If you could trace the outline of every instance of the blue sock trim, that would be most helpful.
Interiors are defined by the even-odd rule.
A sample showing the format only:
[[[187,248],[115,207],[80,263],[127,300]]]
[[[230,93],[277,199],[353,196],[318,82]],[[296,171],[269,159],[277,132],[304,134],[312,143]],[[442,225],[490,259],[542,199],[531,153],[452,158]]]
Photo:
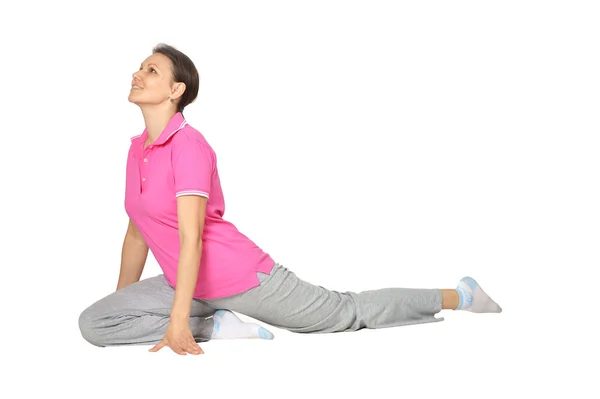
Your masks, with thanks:
[[[260,338],[265,339],[269,339],[269,340],[274,338],[274,335],[263,327],[260,327],[258,331],[259,335]]]
[[[473,278],[469,277],[463,277],[465,278],[461,279],[461,282],[463,282],[467,285],[468,285],[471,290],[474,291],[477,285],[477,283]]]
[[[213,316],[213,321],[214,325],[213,330],[213,335],[219,332],[221,327],[220,322],[225,314],[225,310],[217,310]]]
[[[473,299],[472,294],[465,292],[465,307],[471,307]]]
[[[463,297],[463,291],[461,289],[457,288],[456,291],[458,292],[459,298],[459,303],[457,308],[456,309],[456,310],[460,310],[462,307],[464,302]]]

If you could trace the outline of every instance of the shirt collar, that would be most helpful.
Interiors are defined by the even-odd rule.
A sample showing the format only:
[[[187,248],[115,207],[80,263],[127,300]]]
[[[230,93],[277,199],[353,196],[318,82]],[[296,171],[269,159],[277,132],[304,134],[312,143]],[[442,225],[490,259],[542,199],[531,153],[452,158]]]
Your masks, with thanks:
[[[156,146],[164,144],[171,136],[183,128],[187,123],[181,112],[177,112],[170,120],[165,128],[160,135],[150,146]],[[138,139],[144,144],[148,137],[148,133],[147,129],[144,129],[143,134],[135,136],[131,138],[132,141]]]

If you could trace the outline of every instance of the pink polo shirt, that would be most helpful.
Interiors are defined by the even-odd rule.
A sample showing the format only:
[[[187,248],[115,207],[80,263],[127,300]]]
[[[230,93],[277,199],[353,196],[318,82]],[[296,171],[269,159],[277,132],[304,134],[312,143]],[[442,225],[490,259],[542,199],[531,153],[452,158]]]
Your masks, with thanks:
[[[181,113],[176,113],[156,141],[143,149],[148,136],[147,130],[132,139],[127,161],[126,174],[125,208],[128,215],[137,227],[161,268],[168,283],[175,289],[180,246],[178,226],[176,197],[183,195],[200,195],[208,198],[204,228],[202,238],[203,244],[197,284],[194,293],[194,299],[212,299],[233,295],[243,292],[260,284],[256,273],[261,272],[269,274],[275,262],[272,258],[241,232],[231,223],[223,219],[225,207],[217,166],[216,154],[200,132],[187,124]]]

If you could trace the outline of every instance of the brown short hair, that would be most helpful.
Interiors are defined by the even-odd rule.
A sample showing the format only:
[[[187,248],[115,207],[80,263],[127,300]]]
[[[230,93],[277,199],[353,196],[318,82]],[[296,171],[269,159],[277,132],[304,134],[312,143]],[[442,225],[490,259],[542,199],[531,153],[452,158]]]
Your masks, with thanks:
[[[174,81],[185,83],[186,88],[177,105],[178,107],[177,111],[182,113],[184,108],[195,100],[198,94],[200,77],[197,69],[191,59],[186,55],[172,46],[162,43],[160,43],[153,48],[152,53],[161,53],[170,59],[172,64],[172,70]]]

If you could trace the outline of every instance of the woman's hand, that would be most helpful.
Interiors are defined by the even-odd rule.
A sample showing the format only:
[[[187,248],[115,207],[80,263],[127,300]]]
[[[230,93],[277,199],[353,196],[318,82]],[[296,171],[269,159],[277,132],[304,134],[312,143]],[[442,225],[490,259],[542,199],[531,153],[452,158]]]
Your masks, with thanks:
[[[179,320],[171,318],[165,334],[162,340],[148,351],[152,352],[156,352],[165,346],[169,347],[176,353],[182,355],[187,355],[187,353],[198,355],[204,353],[200,346],[196,343],[189,327],[188,320]]]

